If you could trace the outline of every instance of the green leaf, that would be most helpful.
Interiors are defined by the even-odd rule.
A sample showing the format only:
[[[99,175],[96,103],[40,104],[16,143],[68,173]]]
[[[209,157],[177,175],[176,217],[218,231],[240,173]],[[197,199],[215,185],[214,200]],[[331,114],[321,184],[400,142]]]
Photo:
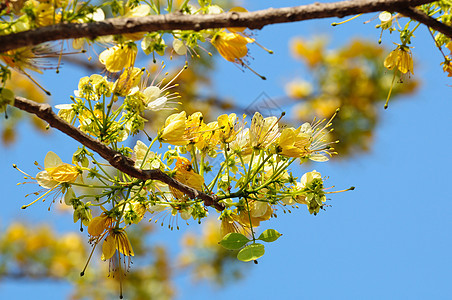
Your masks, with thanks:
[[[250,241],[247,237],[242,234],[233,232],[226,235],[223,238],[219,243],[221,245],[225,248],[231,250],[235,250],[239,249],[244,246],[244,245]]]
[[[247,246],[241,250],[239,252],[237,256],[238,259],[245,262],[258,259],[259,258],[263,256],[265,252],[264,245],[255,243]]]
[[[258,239],[267,242],[272,242],[277,240],[282,234],[273,229],[267,229],[260,235]]]

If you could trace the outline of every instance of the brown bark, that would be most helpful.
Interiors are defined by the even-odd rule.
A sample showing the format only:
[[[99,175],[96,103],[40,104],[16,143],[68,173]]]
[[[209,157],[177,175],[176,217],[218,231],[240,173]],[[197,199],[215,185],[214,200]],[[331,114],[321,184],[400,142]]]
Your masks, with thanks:
[[[74,23],[52,25],[10,35],[0,36],[0,52],[27,46],[37,45],[44,42],[86,37],[92,39],[99,36],[128,33],[157,31],[162,30],[199,30],[213,28],[240,27],[247,27],[251,29],[260,29],[266,25],[324,18],[341,17],[363,13],[382,11],[400,12],[409,15],[416,16],[416,20],[426,24],[452,38],[452,28],[437,21],[417,11],[413,7],[435,1],[429,0],[349,0],[332,3],[315,3],[307,5],[274,9],[272,8],[253,12],[243,13],[232,12],[215,15],[186,15],[179,13],[174,13],[163,15],[156,15],[137,18],[115,18],[98,22],[78,24]]]

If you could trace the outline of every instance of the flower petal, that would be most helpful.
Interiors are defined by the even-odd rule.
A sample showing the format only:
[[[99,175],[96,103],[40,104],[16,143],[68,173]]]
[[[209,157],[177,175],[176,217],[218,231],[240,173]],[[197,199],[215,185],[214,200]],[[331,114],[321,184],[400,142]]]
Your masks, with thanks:
[[[44,161],[44,165],[45,169],[49,168],[53,168],[63,164],[62,160],[60,159],[58,155],[51,151],[49,151],[46,156]]]

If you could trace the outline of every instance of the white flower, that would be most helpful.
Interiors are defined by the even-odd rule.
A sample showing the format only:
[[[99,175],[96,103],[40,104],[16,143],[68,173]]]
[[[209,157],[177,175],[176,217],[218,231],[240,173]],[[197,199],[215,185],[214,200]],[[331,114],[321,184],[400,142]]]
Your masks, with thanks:
[[[173,42],[173,48],[175,52],[179,55],[186,55],[187,51],[187,49],[186,45],[182,41],[178,39],[174,39]]]
[[[142,141],[138,140],[134,148],[134,152],[136,156],[135,165],[136,168],[144,169],[145,170],[156,169],[160,168],[161,163],[157,155],[153,152],[149,150],[148,152],[148,148]]]
[[[300,181],[301,182],[297,182],[297,187],[303,189],[307,187],[311,184],[314,179],[320,179],[322,178],[320,173],[315,170],[313,170],[313,171],[305,173],[302,177]]]

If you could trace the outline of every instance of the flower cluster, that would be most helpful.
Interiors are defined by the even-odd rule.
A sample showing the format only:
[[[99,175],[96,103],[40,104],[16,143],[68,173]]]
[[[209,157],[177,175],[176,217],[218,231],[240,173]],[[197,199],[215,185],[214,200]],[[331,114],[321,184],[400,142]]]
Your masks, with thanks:
[[[324,186],[324,178],[316,171],[308,172],[299,179],[289,170],[293,163],[326,162],[335,152],[331,145],[337,143],[328,138],[335,112],[331,113],[331,118],[304,124],[297,127],[285,127],[280,124],[281,117],[274,116],[264,117],[258,111],[250,118],[245,115],[224,114],[209,123],[200,111],[188,115],[185,111],[169,114],[155,136],[146,142],[136,139],[133,147],[126,143],[131,136],[143,131],[149,116],[163,110],[175,110],[181,96],[172,89],[179,84],[173,82],[186,69],[187,65],[171,79],[150,80],[151,72],[135,66],[138,49],[137,41],[141,39],[141,49],[147,54],[155,53],[164,54],[166,47],[163,35],[168,32],[156,32],[116,35],[95,42],[109,42],[109,47],[99,54],[99,60],[107,72],[81,77],[69,103],[57,105],[58,115],[65,121],[97,141],[97,146],[109,147],[142,174],[160,174],[160,180],[140,180],[118,170],[83,147],[74,152],[71,163],[66,163],[50,150],[36,176],[26,174],[26,178],[37,183],[45,192],[25,208],[53,194],[52,202],[59,201],[73,211],[73,221],[87,227],[93,254],[98,245],[102,251],[101,260],[108,260],[111,272],[121,280],[129,268],[135,252],[128,233],[130,227],[147,220],[167,224],[170,229],[179,229],[180,218],[187,223],[192,220],[201,223],[209,214],[216,213],[220,221],[218,238],[226,249],[240,245],[238,259],[244,261],[254,260],[263,255],[264,246],[256,241],[273,242],[281,235],[276,230],[268,229],[256,237],[256,228],[275,216],[279,210],[287,211],[305,204],[308,212],[315,215],[326,207],[326,194],[330,193]],[[102,5],[78,8],[77,1],[42,2],[27,1],[22,7],[10,7],[19,17],[15,27],[0,28],[5,34],[62,22],[88,22],[104,19]],[[195,54],[199,42],[209,41],[226,60],[247,67],[248,44],[257,42],[242,27],[201,31],[173,31],[173,51],[180,55]],[[23,48],[0,54],[6,65],[23,72],[27,69],[38,71],[42,70],[34,62],[36,49]],[[138,1],[115,2],[110,6],[113,17],[141,17],[161,11],[152,3],[142,4]],[[197,8],[185,1],[176,9],[186,14],[208,14],[224,12],[221,8],[206,1],[199,1],[201,7]],[[0,109],[11,103],[13,96],[8,89],[1,88]],[[77,39],[72,44],[78,50],[93,41]],[[166,151],[157,150],[157,145],[169,144]],[[241,8],[233,8],[232,12],[239,13],[247,11]],[[164,65],[155,77],[160,77]]]
[[[78,85],[78,89],[74,91],[71,104],[61,104],[56,106],[59,111],[59,116],[69,123],[73,124],[78,123],[81,130],[98,138],[106,144],[116,143],[126,140],[129,135],[133,135],[144,128],[145,120],[143,116],[146,111],[158,111],[171,108],[171,104],[181,96],[169,91],[170,85],[174,78],[167,83],[163,81],[147,86],[149,74],[143,69],[128,67],[119,77],[116,81],[110,81],[108,77],[97,74],[81,78]],[[119,97],[123,97],[123,102],[119,104]]]
[[[220,225],[218,229],[223,246],[228,247],[231,237],[241,239],[245,247],[239,252],[238,259],[246,261],[260,257],[248,256],[256,246],[261,251],[264,246],[255,241],[273,242],[280,234],[273,230],[267,231],[255,238],[256,228],[276,215],[279,209],[290,211],[292,206],[305,205],[311,214],[317,214],[324,208],[327,194],[321,175],[317,171],[307,172],[299,180],[289,171],[290,165],[296,161],[303,165],[306,161],[325,162],[335,153],[327,136],[336,113],[328,120],[305,123],[298,127],[282,127],[277,116],[263,117],[258,111],[254,114],[248,128],[246,114],[240,117],[233,113],[220,115],[215,121],[207,122],[200,111],[189,115],[184,111],[169,115],[163,125],[149,145],[138,140],[132,150],[119,144],[143,128],[145,110],[158,111],[164,108],[169,99],[176,99],[179,95],[168,92],[173,81],[147,84],[149,75],[145,69],[127,67],[114,83],[108,77],[97,74],[81,78],[70,104],[58,105],[60,117],[133,160],[135,168],[145,170],[159,170],[177,182],[207,195],[214,195],[214,199],[225,208],[219,215]],[[65,163],[53,152],[47,153],[42,170],[34,177],[27,175],[29,179],[34,180],[47,191],[23,209],[54,192],[53,202],[59,199],[74,210],[74,222],[80,221],[81,226],[87,226],[93,250],[100,244],[102,249],[102,260],[110,260],[110,270],[121,280],[130,266],[131,257],[135,254],[126,229],[147,219],[164,224],[169,216],[169,228],[179,228],[179,217],[186,222],[192,219],[200,222],[208,216],[209,210],[202,199],[189,197],[177,186],[155,180],[139,181],[96,159],[95,155],[84,148],[79,148],[72,157],[72,164]],[[155,142],[171,144],[166,152],[158,153],[154,147]]]

